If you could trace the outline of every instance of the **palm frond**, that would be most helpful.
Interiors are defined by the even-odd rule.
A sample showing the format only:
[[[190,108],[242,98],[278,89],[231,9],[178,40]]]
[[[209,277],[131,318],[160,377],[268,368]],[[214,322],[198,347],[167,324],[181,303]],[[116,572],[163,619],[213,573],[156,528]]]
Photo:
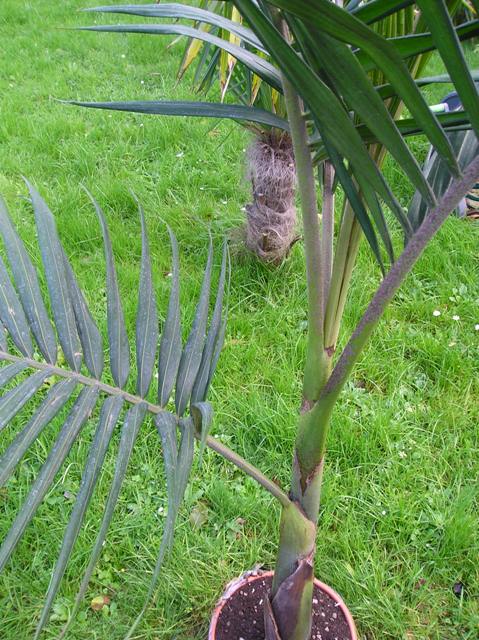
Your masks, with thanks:
[[[79,439],[92,413],[99,411],[98,421],[84,466],[81,482],[63,538],[35,635],[39,637],[46,624],[92,497],[115,429],[122,429],[114,475],[98,533],[76,602],[75,612],[80,605],[104,543],[138,435],[149,415],[155,420],[162,440],[168,491],[168,518],[150,592],[154,587],[165,553],[171,544],[174,524],[191,470],[195,436],[204,444],[213,412],[206,398],[224,334],[223,302],[227,265],[224,250],[216,295],[211,296],[210,287],[214,261],[212,241],[194,321],[186,344],[182,346],[179,298],[179,259],[176,238],[169,229],[173,253],[173,277],[169,308],[160,344],[157,306],[144,212],[139,204],[142,248],[135,344],[137,377],[136,384],[130,378],[130,349],[107,222],[99,205],[92,199],[102,230],[106,261],[107,321],[112,385],[103,381],[104,358],[102,338],[61,243],[53,214],[35,188],[27,182],[34,211],[38,241],[48,292],[48,301],[42,293],[37,273],[2,200],[0,208],[0,231],[9,265],[0,257],[0,319],[5,329],[0,346],[0,387],[9,387],[0,398],[0,432],[9,433],[22,408],[36,401],[37,405],[27,423],[6,447],[0,458],[0,486],[6,485],[23,457],[52,421],[67,407],[67,416],[26,498],[0,547],[0,571],[5,567],[72,448]],[[155,368],[159,379],[158,401],[149,402],[148,395]],[[174,388],[177,410],[170,411],[167,406]],[[56,344],[57,336],[63,355],[56,365]],[[56,381],[44,394],[43,389],[48,378]],[[216,298],[209,323],[210,297]]]
[[[153,5],[117,5],[93,7],[83,11],[92,12],[113,13],[146,17],[151,18],[161,18],[184,19],[192,20],[199,23],[208,24],[218,27],[240,38],[243,42],[248,44],[260,51],[266,52],[261,42],[250,29],[238,22],[230,19],[217,12],[206,10],[199,7],[193,7],[176,3],[164,3]]]
[[[440,197],[445,193],[452,181],[452,177],[447,167],[435,151],[431,149],[423,168],[424,174],[427,178],[435,192]],[[474,132],[470,130],[468,131],[458,131],[450,134],[451,143],[458,157],[459,163],[462,169],[465,169],[473,159],[479,155],[479,142]],[[413,227],[417,229],[423,221],[428,210],[427,205],[417,191],[414,195],[408,210],[408,217]]]

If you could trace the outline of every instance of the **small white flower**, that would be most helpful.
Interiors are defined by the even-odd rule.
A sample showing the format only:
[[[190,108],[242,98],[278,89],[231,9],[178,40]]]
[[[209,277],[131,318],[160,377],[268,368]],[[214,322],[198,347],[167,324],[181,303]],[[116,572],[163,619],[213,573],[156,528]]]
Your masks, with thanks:
[[[479,324],[475,324],[475,330],[478,331],[479,331]]]
[[[142,81],[141,79],[140,84],[144,85],[145,81],[143,79]]]
[[[125,59],[126,57],[126,55],[125,54],[121,54],[121,58]]]
[[[441,312],[438,310],[434,310],[433,312],[433,316],[437,317],[441,315]]]
[[[401,458],[405,458],[407,457],[407,453],[404,451],[399,451],[399,457]]]
[[[458,315],[453,315],[452,318],[454,321],[458,321],[460,320],[460,316]]]
[[[224,206],[225,205],[227,204],[227,200],[221,200],[221,202]]]
[[[180,158],[184,156],[184,152],[180,152],[175,155],[177,156],[175,157]]]
[[[456,346],[456,342],[455,341],[451,341],[448,346],[451,347],[452,347]]]
[[[381,515],[385,516],[387,512],[385,511],[387,510],[383,510],[381,513]]]
[[[143,127],[144,125],[145,124],[141,123],[140,122],[139,127]]]

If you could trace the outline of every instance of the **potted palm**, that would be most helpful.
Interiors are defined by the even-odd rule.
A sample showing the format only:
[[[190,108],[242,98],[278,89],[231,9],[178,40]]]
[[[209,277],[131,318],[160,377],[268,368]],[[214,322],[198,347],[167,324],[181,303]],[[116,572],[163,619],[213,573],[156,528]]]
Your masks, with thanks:
[[[79,603],[101,549],[138,427],[146,415],[152,415],[162,438],[169,497],[169,515],[147,602],[153,592],[172,532],[193,455],[193,436],[258,481],[280,503],[282,512],[275,574],[243,577],[241,583],[230,586],[215,612],[210,629],[210,639],[308,640],[312,638],[357,638],[352,620],[338,595],[314,579],[315,542],[327,437],[331,416],[345,383],[392,297],[438,229],[477,180],[479,160],[455,153],[446,134],[448,130],[479,129],[479,99],[459,41],[478,32],[479,21],[454,26],[451,18],[459,3],[442,0],[350,2],[344,9],[328,1],[275,0],[258,3],[251,0],[235,0],[234,4],[272,59],[265,72],[263,57],[246,56],[257,72],[279,84],[284,95],[286,118],[273,124],[289,132],[293,142],[302,217],[306,274],[308,335],[303,387],[294,446],[290,488],[285,490],[207,432],[211,410],[204,399],[222,340],[222,288],[226,276],[225,257],[210,327],[206,333],[211,262],[209,258],[195,322],[184,350],[179,342],[177,293],[174,280],[159,356],[160,391],[155,403],[145,399],[154,362],[157,339],[146,236],[143,228],[143,266],[136,340],[139,375],[146,368],[134,394],[126,390],[125,337],[106,227],[102,217],[108,267],[111,368],[114,384],[100,382],[101,368],[89,377],[80,372],[79,353],[84,352],[86,366],[102,348],[91,349],[92,323],[82,296],[60,248],[51,216],[36,192],[31,190],[54,319],[68,366],[57,368],[50,352],[43,348],[38,314],[40,293],[18,237],[5,214],[1,227],[16,287],[4,276],[2,320],[12,340],[3,344],[0,359],[12,363],[5,368],[5,378],[11,381],[17,368],[38,370],[7,395],[2,407],[4,423],[15,414],[19,399],[33,396],[46,375],[53,373],[83,387],[81,408],[76,403],[61,443],[53,449],[32,495],[28,497],[0,550],[0,569],[4,566],[99,394],[107,407],[100,420],[98,442],[86,464],[84,478],[35,636],[43,630],[107,445],[103,433],[108,432],[121,402],[132,405],[124,424],[125,440],[101,529],[79,595]],[[364,235],[376,258],[382,278],[354,332],[343,338],[345,348],[336,348],[359,241]],[[152,102],[148,103],[83,103],[87,106],[148,113],[208,115],[263,122],[272,120],[273,114],[248,106]],[[405,136],[421,134],[432,144],[450,176],[447,188],[437,197],[405,140]],[[389,152],[425,204],[420,215],[407,215],[381,170],[381,159]],[[465,110],[436,115],[429,109],[419,87],[432,82],[451,82],[458,92]],[[436,48],[449,74],[415,81],[406,61]],[[384,21],[423,22],[427,28],[421,36],[390,39],[384,35]],[[319,213],[315,165],[323,162],[330,178],[321,185],[321,217]],[[335,221],[334,185],[341,185],[346,200],[339,221]],[[47,363],[34,359],[31,345],[22,343],[30,328]],[[40,404],[41,426],[50,419],[51,401]],[[167,399],[176,384],[175,407],[168,411]],[[19,455],[8,448],[7,464],[12,468]],[[403,102],[411,115],[401,120],[398,113]],[[12,320],[11,308],[24,320],[20,326]],[[40,430],[36,416],[29,439]],[[142,619],[140,614],[128,637]],[[247,618],[239,631],[239,618]]]

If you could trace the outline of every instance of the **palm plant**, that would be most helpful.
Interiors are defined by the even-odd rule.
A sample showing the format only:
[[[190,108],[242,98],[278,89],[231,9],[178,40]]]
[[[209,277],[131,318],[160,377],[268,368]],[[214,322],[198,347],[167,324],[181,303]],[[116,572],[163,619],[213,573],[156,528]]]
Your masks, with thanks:
[[[157,18],[187,18],[195,20],[194,28],[180,23],[143,25],[139,32],[149,34],[178,34],[178,40],[187,39],[178,72],[178,79],[182,78],[189,68],[196,65],[193,82],[196,90],[206,96],[211,89],[219,84],[222,103],[228,93],[238,105],[251,105],[282,118],[286,115],[284,100],[280,85],[275,86],[267,83],[237,56],[239,48],[247,44],[265,58],[269,58],[267,52],[251,31],[243,26],[242,16],[233,4],[214,0],[202,0],[195,9],[175,4],[135,5],[116,5],[92,9],[108,13],[119,13],[144,17],[150,20]],[[283,128],[274,126],[274,120],[266,122],[251,122],[246,120],[240,122],[253,136],[246,153],[246,175],[251,185],[252,203],[245,206],[246,222],[244,240],[248,249],[265,262],[279,264],[289,252],[297,237],[297,220],[295,204],[295,170],[291,136]],[[111,27],[116,31],[130,30],[128,25]],[[228,43],[227,49],[222,48],[222,43]],[[199,31],[201,37],[194,37]]]
[[[177,34],[188,39],[178,73],[179,78],[196,62],[194,82],[198,90],[206,93],[212,88],[215,78],[219,81],[222,102],[227,92],[233,95],[237,103],[242,106],[255,105],[258,118],[239,121],[255,134],[247,153],[247,175],[251,182],[253,203],[246,206],[247,221],[245,239],[247,247],[263,260],[279,264],[289,252],[296,239],[295,180],[294,155],[289,131],[275,124],[274,117],[286,118],[286,107],[281,83],[269,73],[274,60],[265,43],[246,27],[247,20],[233,3],[214,0],[201,0],[197,8],[179,4],[133,5],[113,5],[88,10],[152,18],[194,20],[194,28],[177,22],[136,25],[108,25],[85,27],[89,30],[108,32],[127,32],[154,35]],[[385,13],[384,17],[372,23],[372,28],[389,39],[411,37],[427,31],[427,23],[414,13],[413,2],[404,8]],[[431,47],[420,48],[416,51],[404,52],[408,68],[413,78],[419,78],[430,56]],[[395,119],[399,119],[403,106],[401,99],[393,98],[385,101],[385,106]],[[371,152],[374,162],[381,166],[385,156],[385,148],[380,144],[374,144]],[[376,87],[385,83],[384,73],[376,66],[368,70]],[[448,2],[452,18],[461,10],[461,1]],[[191,113],[190,105],[176,104],[175,113]],[[346,0],[345,5],[351,11],[355,11],[361,3]],[[233,109],[230,116],[223,110],[218,113],[211,111],[210,116],[235,117]],[[329,168],[325,167],[323,178],[328,184],[333,177]],[[166,114],[173,105],[157,105]],[[272,119],[259,118],[261,112],[270,112]],[[200,114],[207,115],[205,107],[203,103]],[[342,0],[332,0],[335,4],[342,5]]]
[[[264,602],[265,640],[309,640],[310,634],[315,545],[326,444],[331,415],[343,387],[388,304],[428,243],[479,176],[479,157],[465,159],[452,145],[446,133],[471,128],[476,136],[479,132],[479,99],[459,41],[478,34],[479,20],[455,26],[452,19],[459,2],[451,0],[372,0],[366,3],[350,2],[344,9],[327,0],[234,0],[234,4],[250,29],[242,42],[255,37],[270,54],[271,63],[244,46],[233,52],[255,73],[284,93],[286,118],[249,105],[163,102],[81,103],[85,106],[169,115],[220,116],[275,126],[289,132],[293,143],[302,216],[308,302],[308,334],[301,405],[298,419],[289,492],[282,489],[251,465],[205,434],[208,412],[196,396],[190,410],[196,436],[254,478],[279,501],[282,509],[278,554],[271,595]],[[176,414],[164,412],[161,396],[157,405],[146,403],[146,410],[159,415],[156,421],[163,439],[171,513],[174,520],[192,454],[191,421],[183,415],[191,394],[177,390]],[[344,337],[347,346],[338,354],[337,344],[360,236],[365,235],[383,278],[352,335]],[[433,145],[450,178],[444,191],[436,194],[404,138],[420,134]],[[424,202],[421,215],[407,215],[389,185],[380,165],[388,152]],[[435,115],[428,107],[420,87],[435,82],[453,82],[465,110]],[[5,348],[1,358],[32,367],[31,353],[20,340],[24,334],[10,318],[15,289],[4,287],[10,301],[0,318],[23,356],[14,356]],[[407,61],[436,49],[449,75],[415,80]],[[75,372],[77,347],[67,351],[72,322],[67,326],[57,298],[52,297],[52,309],[64,352]],[[385,24],[412,20],[425,26],[421,34],[390,39]],[[4,564],[31,512],[27,502],[0,552]],[[15,308],[23,307],[35,337],[37,316],[28,316],[29,303],[19,275],[14,273],[20,298]],[[333,202],[334,187],[341,184],[346,203],[337,222]],[[88,476],[82,496],[88,493],[101,462],[95,454],[95,462],[87,462]],[[60,463],[57,446],[48,461],[51,470],[40,475],[42,488]],[[135,397],[118,390],[116,395],[134,404],[134,411],[140,412],[143,384]],[[320,186],[322,210],[319,217],[315,164],[321,164],[325,178]],[[54,270],[53,257],[60,255],[57,243],[54,251],[42,249],[46,270]],[[84,507],[81,502],[66,540],[70,545]],[[5,233],[7,251],[20,251],[16,237]],[[171,532],[169,526],[154,575],[156,579]],[[39,242],[48,245],[54,235],[44,232],[39,224]],[[198,367],[201,373],[204,353],[212,354],[209,332]],[[178,454],[173,433],[178,423],[182,432]],[[109,306],[111,319],[119,308],[116,294]],[[82,301],[70,278],[70,299]],[[196,10],[174,5],[177,17]],[[137,348],[141,351],[143,322],[137,332]],[[145,30],[139,25],[104,30]],[[401,104],[408,108],[408,118],[399,118]],[[32,191],[33,202],[41,212],[44,208]],[[170,303],[172,317],[177,318],[177,303]],[[215,43],[231,53],[231,43]],[[212,325],[221,326],[219,319],[215,309]],[[62,568],[68,554],[62,551],[59,562]],[[189,339],[181,360],[191,352]],[[86,364],[89,342],[83,338]],[[210,380],[210,374],[203,370],[201,380]],[[53,585],[62,573],[55,569]],[[193,333],[202,334],[195,320]],[[110,282],[114,282],[110,256]],[[83,381],[76,372],[72,379]],[[115,382],[121,388],[124,377]],[[46,277],[52,293],[56,290]],[[424,65],[424,57],[414,64]],[[216,361],[209,355],[204,362]],[[54,595],[49,592],[48,606]]]
[[[243,125],[254,135],[246,153],[247,177],[250,182],[253,202],[245,206],[246,214],[245,241],[246,247],[264,261],[277,265],[286,257],[297,237],[296,232],[297,220],[295,204],[295,185],[296,181],[292,141],[288,132],[278,128],[244,121]],[[188,37],[178,74],[180,80],[188,68],[196,64],[193,82],[197,91],[207,95],[213,85],[219,84],[222,103],[228,93],[239,104],[256,106],[284,118],[286,114],[284,97],[281,91],[265,82],[245,65],[238,62],[232,54],[206,40]],[[199,28],[214,35],[220,34],[231,43],[241,45],[241,38],[232,31],[242,25],[242,15],[232,3],[219,3],[214,0],[203,0],[198,7],[204,9],[206,20],[213,12],[225,19],[221,29],[215,24],[199,23]],[[164,5],[153,12],[148,13],[148,17],[164,17],[168,15]],[[267,55],[259,40],[255,44],[260,54]],[[131,12],[138,13],[138,7]]]

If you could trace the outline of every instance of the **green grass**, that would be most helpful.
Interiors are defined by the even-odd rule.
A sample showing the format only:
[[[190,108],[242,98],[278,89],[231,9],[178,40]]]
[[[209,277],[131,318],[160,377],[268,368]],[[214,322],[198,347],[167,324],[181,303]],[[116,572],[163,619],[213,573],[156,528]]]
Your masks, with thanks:
[[[318,539],[317,575],[341,593],[352,610],[363,639],[473,640],[479,629],[478,510],[479,331],[478,224],[452,218],[432,244],[386,314],[342,398],[333,418]],[[58,103],[55,99],[189,98],[188,83],[175,88],[175,70],[182,50],[158,38],[69,32],[57,28],[88,23],[93,18],[76,13],[85,0],[44,1],[3,0],[0,25],[3,53],[0,71],[0,189],[33,251],[33,222],[20,175],[26,175],[40,190],[57,216],[60,233],[98,321],[105,330],[104,266],[99,227],[81,184],[89,188],[101,203],[110,222],[128,325],[133,336],[140,249],[138,217],[130,188],[138,195],[146,211],[162,318],[166,309],[170,256],[164,220],[174,226],[182,249],[184,315],[191,320],[206,257],[209,227],[219,250],[223,234],[240,223],[249,192],[242,176],[247,134],[230,122],[212,129],[212,121],[151,118],[75,108]],[[305,342],[305,298],[302,248],[298,242],[288,260],[276,270],[247,259],[233,259],[229,327],[211,398],[217,411],[212,432],[286,487],[300,391]],[[162,572],[156,605],[150,608],[136,637],[147,640],[204,639],[212,607],[227,581],[258,562],[273,566],[279,509],[261,489],[208,450],[201,468],[196,465],[179,520],[173,554]],[[70,639],[121,639],[141,606],[160,541],[166,503],[160,446],[154,427],[144,425],[102,558]],[[1,638],[7,640],[30,639],[72,504],[64,492],[76,493],[94,425],[87,426],[0,581]],[[114,462],[114,445],[65,579],[46,638],[54,638],[72,605],[101,514]],[[31,450],[0,496],[0,531],[3,536],[46,454],[60,423],[54,423]],[[354,293],[347,308],[344,336],[351,331],[377,282],[379,273],[364,245],[354,279]],[[390,162],[386,170],[405,204],[411,192]],[[1,452],[32,411],[27,407],[1,437]],[[111,606],[96,614],[89,606],[90,599],[104,593],[111,596]],[[467,585],[469,597],[459,601],[451,590],[457,580]],[[193,528],[190,513],[199,508],[208,515],[200,528]]]

